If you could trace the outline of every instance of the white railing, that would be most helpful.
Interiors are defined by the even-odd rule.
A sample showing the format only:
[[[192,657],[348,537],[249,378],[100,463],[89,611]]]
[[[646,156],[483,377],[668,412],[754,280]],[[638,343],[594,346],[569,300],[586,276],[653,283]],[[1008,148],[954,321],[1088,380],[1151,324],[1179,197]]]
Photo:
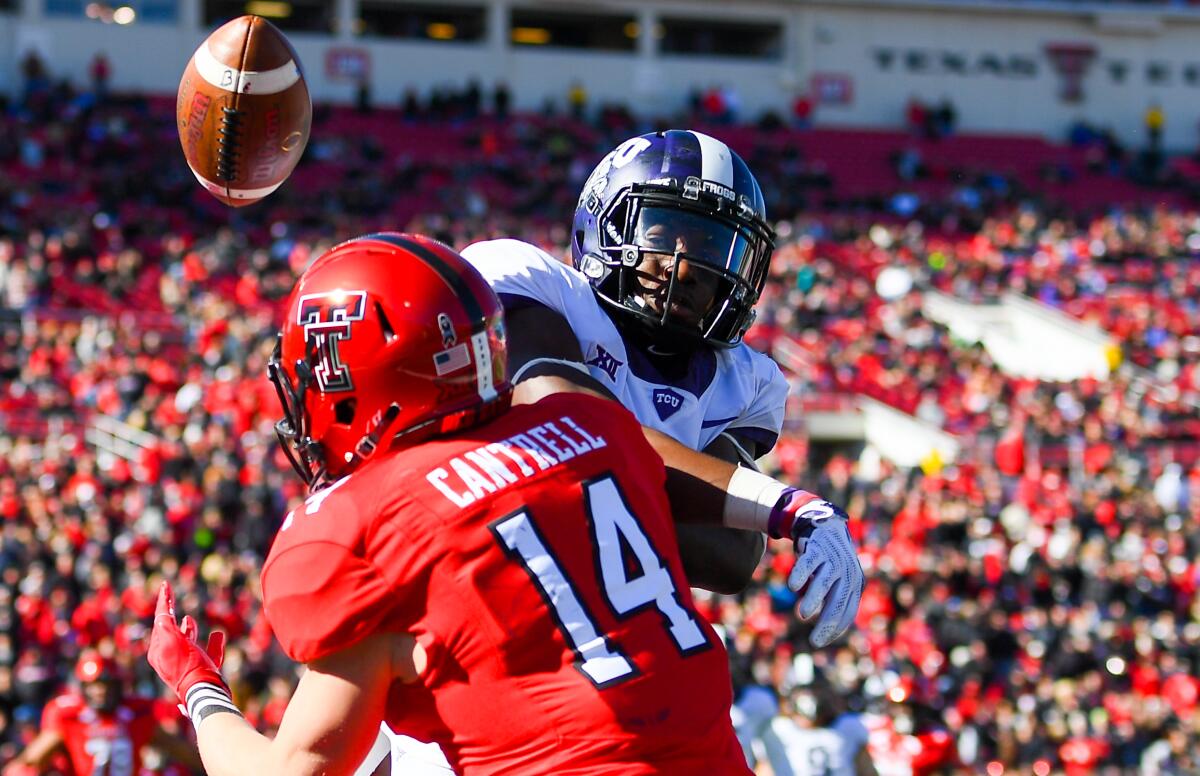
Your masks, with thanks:
[[[156,446],[159,440],[156,436],[110,416],[98,414],[91,418],[85,431],[85,440],[100,452],[118,456],[130,462],[139,462],[143,450]]]

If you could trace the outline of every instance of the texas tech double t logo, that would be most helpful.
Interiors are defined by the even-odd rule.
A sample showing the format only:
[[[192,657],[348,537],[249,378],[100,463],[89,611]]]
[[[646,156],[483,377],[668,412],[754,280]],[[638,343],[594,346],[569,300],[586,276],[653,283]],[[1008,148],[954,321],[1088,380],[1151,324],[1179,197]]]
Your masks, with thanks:
[[[365,291],[339,291],[302,296],[297,307],[298,318],[296,323],[303,326],[306,344],[316,349],[319,361],[313,371],[319,390],[325,392],[350,391],[353,387],[349,369],[339,361],[338,342],[352,336],[351,326],[353,322],[362,320],[367,296]]]

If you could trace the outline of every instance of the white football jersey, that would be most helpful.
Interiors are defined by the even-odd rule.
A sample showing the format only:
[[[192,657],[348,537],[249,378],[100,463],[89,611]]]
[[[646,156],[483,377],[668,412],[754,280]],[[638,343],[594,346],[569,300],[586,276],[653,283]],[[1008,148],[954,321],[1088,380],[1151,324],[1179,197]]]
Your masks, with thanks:
[[[438,744],[427,743],[393,732],[386,723],[381,723],[380,732],[375,743],[364,761],[354,773],[354,776],[372,776],[386,758],[390,758],[390,766],[387,772],[393,776],[455,776]]]
[[[788,384],[775,361],[743,344],[727,349],[700,349],[696,354],[685,376],[671,381],[659,373],[648,357],[635,348],[627,348],[616,326],[594,294],[586,276],[533,245],[512,238],[472,243],[461,254],[480,271],[507,306],[521,303],[517,296],[543,305],[562,315],[574,331],[589,372],[612,392],[645,425],[659,430],[694,450],[703,450],[724,431],[733,431],[767,450],[774,446],[782,426]]]
[[[855,776],[854,758],[862,744],[836,725],[832,728],[802,728],[789,718],[776,717],[764,735],[763,742],[772,769],[777,776]]]

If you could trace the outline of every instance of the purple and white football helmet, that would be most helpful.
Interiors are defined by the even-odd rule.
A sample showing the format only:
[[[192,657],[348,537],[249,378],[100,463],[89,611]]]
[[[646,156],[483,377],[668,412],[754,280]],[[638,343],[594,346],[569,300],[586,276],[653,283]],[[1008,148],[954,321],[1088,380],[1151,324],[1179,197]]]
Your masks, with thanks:
[[[574,266],[587,277],[600,301],[617,313],[615,320],[644,323],[658,343],[735,347],[754,320],[754,306],[764,286],[775,237],[767,222],[762,190],[744,161],[722,141],[691,130],[667,130],[631,138],[607,155],[593,171],[583,189],[574,215],[572,251]],[[653,301],[648,299],[645,268],[647,260],[662,262]],[[689,301],[687,286],[706,285],[702,302]]]

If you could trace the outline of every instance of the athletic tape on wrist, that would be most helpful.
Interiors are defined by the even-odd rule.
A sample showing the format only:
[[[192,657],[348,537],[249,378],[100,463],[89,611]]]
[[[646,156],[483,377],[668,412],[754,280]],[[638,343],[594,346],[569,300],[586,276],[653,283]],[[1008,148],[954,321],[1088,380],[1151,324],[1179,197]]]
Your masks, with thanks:
[[[722,522],[724,526],[767,533],[777,538],[776,534],[770,533],[772,511],[788,486],[766,475],[748,468],[739,466],[733,474],[727,487]]]
[[[197,729],[202,720],[215,713],[232,713],[242,716],[241,712],[233,702],[230,693],[225,687],[207,682],[202,682],[194,685],[187,691],[185,700],[186,706],[185,713]]]

